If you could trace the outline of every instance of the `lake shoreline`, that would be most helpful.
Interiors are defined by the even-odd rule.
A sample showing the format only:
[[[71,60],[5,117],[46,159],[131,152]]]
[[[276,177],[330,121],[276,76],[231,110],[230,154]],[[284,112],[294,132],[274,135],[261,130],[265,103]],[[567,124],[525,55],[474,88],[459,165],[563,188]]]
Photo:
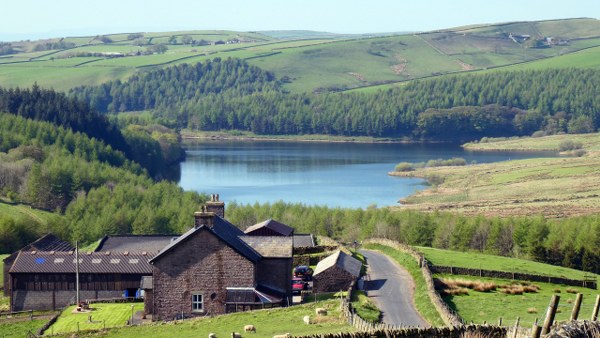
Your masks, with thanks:
[[[264,135],[266,136],[251,134],[233,135],[233,134],[214,132],[198,132],[182,131],[181,136],[183,143],[187,142],[211,140],[212,141],[237,141],[250,142],[255,141],[286,142],[302,142],[325,143],[351,143],[374,144],[447,144],[451,145],[457,143],[437,141],[421,141],[402,138],[403,139],[387,138],[379,138],[360,136],[355,137],[349,136],[313,135]]]

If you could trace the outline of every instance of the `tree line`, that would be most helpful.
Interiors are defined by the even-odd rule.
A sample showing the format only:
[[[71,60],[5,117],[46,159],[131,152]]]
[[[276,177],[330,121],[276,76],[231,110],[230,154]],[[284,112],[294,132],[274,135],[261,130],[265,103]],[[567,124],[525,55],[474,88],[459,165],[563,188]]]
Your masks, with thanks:
[[[101,112],[117,112],[150,109],[157,120],[170,126],[195,130],[248,130],[260,134],[325,134],[355,136],[406,137],[417,139],[460,141],[478,139],[485,136],[502,136],[529,135],[537,131],[547,134],[594,132],[600,125],[600,106],[594,89],[600,85],[600,71],[589,69],[573,69],[494,72],[486,74],[450,76],[411,82],[401,87],[370,93],[354,93],[296,94],[287,92],[271,73],[249,65],[244,61],[232,59],[217,59],[192,65],[184,64],[150,71],[136,75],[125,82],[114,81],[98,86],[74,88],[70,95],[88,101]]]
[[[557,220],[549,220],[539,217],[493,218],[483,216],[471,217],[450,213],[427,213],[405,210],[392,210],[387,208],[346,209],[278,202],[265,204],[243,205],[232,203],[227,204],[226,216],[229,220],[243,229],[260,221],[271,218],[289,225],[295,228],[295,233],[310,233],[327,236],[349,242],[373,237],[386,238],[413,245],[461,251],[474,251],[496,255],[522,258],[596,273],[600,273],[600,216],[596,215]]]
[[[85,102],[50,89],[43,89],[35,85],[30,89],[6,89],[0,88],[0,112],[8,113],[37,121],[46,121],[73,131],[82,133],[95,140],[103,143],[112,149],[122,153],[127,159],[132,160],[142,165],[148,172],[150,176],[158,179],[163,178],[168,166],[180,160],[183,156],[183,151],[180,146],[176,133],[159,126],[147,126],[143,128],[128,126],[121,128],[110,121],[106,115],[99,113]],[[108,162],[112,165],[118,166],[121,164]],[[34,138],[42,135],[29,135]]]

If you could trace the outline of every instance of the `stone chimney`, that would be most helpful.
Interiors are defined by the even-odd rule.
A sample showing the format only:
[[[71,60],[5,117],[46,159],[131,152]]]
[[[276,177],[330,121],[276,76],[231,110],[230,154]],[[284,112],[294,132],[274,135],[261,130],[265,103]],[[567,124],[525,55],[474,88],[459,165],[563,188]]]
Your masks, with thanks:
[[[211,200],[205,203],[206,210],[207,212],[211,212],[222,218],[224,218],[225,206],[224,202],[220,201],[219,200],[219,194],[211,194]]]
[[[203,225],[208,226],[206,227],[212,228],[214,224],[214,219],[216,215],[214,212],[211,212],[207,211],[207,208],[205,204],[203,207],[202,205],[202,211],[194,213],[195,223],[195,227],[199,227]]]

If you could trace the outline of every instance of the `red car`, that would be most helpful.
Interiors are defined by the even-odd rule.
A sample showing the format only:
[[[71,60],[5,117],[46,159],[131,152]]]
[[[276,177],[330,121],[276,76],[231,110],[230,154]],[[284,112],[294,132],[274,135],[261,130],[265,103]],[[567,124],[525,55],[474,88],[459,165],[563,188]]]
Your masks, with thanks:
[[[301,278],[297,277],[293,277],[292,280],[292,291],[295,292],[299,292],[307,289],[307,283]]]

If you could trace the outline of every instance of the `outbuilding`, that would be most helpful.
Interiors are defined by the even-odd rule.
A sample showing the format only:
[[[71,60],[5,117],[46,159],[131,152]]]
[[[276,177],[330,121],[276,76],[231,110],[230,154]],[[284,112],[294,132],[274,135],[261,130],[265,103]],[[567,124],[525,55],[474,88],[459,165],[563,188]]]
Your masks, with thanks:
[[[360,276],[362,265],[360,261],[345,253],[339,250],[333,254],[325,258],[318,263],[313,274],[313,289],[315,293],[330,292],[336,292],[342,290],[346,290],[350,285],[354,281]]]

